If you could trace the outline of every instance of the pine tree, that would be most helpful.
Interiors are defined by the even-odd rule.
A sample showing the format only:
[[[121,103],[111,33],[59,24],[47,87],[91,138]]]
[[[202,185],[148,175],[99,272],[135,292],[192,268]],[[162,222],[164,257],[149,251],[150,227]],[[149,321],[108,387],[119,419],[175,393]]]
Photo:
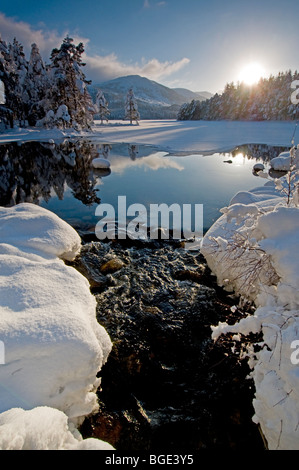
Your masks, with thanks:
[[[132,124],[134,120],[138,126],[139,122],[140,116],[139,114],[136,100],[133,91],[132,87],[128,92],[127,95],[125,107],[125,121],[126,119],[130,120],[131,125]]]
[[[13,128],[13,112],[11,108],[10,110],[10,106],[9,99],[10,91],[13,87],[13,83],[9,73],[7,69],[7,61],[9,60],[8,47],[5,41],[2,40],[0,35],[0,78],[2,86],[3,94],[2,105],[6,106],[0,106],[0,115],[1,127],[9,127]]]
[[[0,79],[0,105],[5,104],[6,100],[5,99],[5,93],[4,84]]]
[[[77,47],[73,43],[73,39],[67,36],[63,41],[60,49],[53,49],[51,56],[51,63],[49,69],[52,86],[47,97],[48,101],[47,110],[47,114],[51,111],[55,114],[61,105],[66,106],[71,120],[63,122],[64,127],[87,128],[92,124],[95,110],[92,100],[88,92],[87,87],[91,82],[87,80],[82,70],[85,65],[82,61],[82,55],[84,51],[84,47],[81,42]]]
[[[46,67],[41,56],[37,45],[34,42],[31,46],[31,52],[28,67],[28,71],[26,79],[26,87],[28,95],[29,95],[28,118],[29,125],[35,125],[37,121],[43,117],[45,113],[44,106],[45,108],[45,97],[50,85],[47,73]]]
[[[101,120],[101,124],[103,124],[103,120],[105,119],[107,123],[108,121],[108,116],[110,115],[110,111],[108,107],[108,103],[105,97],[103,92],[99,89],[96,96],[96,104],[97,112]]]
[[[26,89],[26,80],[28,69],[28,63],[25,57],[22,45],[14,37],[13,43],[9,45],[8,49],[9,57],[9,67],[8,67],[10,75],[13,81],[13,89],[11,94],[10,92],[10,107],[14,113],[14,117],[20,126],[25,126],[26,124],[28,107],[29,96]]]
[[[224,91],[221,95],[216,94],[208,100],[204,101],[194,101],[188,104],[184,104],[180,109],[177,118],[179,120],[255,120],[279,120],[298,119],[299,115],[299,107],[291,102],[291,85],[293,81],[298,79],[298,72],[288,71],[284,73],[280,72],[276,77],[262,78],[257,84],[250,87],[242,83],[235,84],[231,83],[227,84]]]
[[[28,95],[26,92],[25,80],[27,75],[28,64],[25,58],[22,45],[14,38],[13,44],[8,44],[0,38],[0,78],[4,84],[6,101],[6,110],[9,114],[10,126],[13,127],[13,123],[16,119],[19,125],[25,125],[27,115]]]

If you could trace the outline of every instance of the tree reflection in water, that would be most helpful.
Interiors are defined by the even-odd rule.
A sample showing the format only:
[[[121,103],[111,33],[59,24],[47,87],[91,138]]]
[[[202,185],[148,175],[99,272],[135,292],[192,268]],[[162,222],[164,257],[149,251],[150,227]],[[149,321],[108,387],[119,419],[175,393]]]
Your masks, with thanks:
[[[66,187],[70,188],[74,197],[86,205],[90,205],[101,202],[94,187],[102,173],[93,171],[91,164],[92,160],[99,155],[99,150],[95,144],[87,141],[80,140],[76,141],[65,140],[59,143],[50,142],[46,143],[39,142],[11,143],[0,146],[0,206],[12,206],[19,203],[26,202],[38,204],[43,200],[48,202],[54,194],[62,201]]]

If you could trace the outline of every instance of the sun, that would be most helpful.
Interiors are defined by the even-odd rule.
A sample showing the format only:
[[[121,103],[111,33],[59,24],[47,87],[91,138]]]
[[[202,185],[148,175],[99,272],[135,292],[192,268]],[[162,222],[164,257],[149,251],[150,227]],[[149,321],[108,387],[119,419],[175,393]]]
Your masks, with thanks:
[[[264,68],[259,64],[254,62],[249,64],[243,68],[239,76],[239,81],[244,83],[248,85],[252,85],[256,83],[264,76],[265,72]]]

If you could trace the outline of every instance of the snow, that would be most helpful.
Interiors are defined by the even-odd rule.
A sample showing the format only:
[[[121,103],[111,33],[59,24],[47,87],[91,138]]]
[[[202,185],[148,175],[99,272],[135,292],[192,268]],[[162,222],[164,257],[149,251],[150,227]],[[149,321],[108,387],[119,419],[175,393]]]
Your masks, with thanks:
[[[59,421],[69,419],[72,426],[78,426],[86,416],[98,409],[96,390],[100,384],[97,374],[106,361],[111,348],[111,342],[107,333],[96,319],[96,301],[90,292],[88,281],[75,269],[65,264],[64,260],[72,261],[80,249],[81,239],[72,227],[47,210],[35,205],[25,203],[9,208],[0,208],[0,336],[5,348],[5,364],[0,367],[0,424],[0,448],[9,446],[7,438],[15,426],[16,446],[22,441],[24,446],[33,441],[34,429],[38,445],[38,435],[44,433],[48,436],[44,441],[59,439],[55,445],[60,446]],[[47,427],[47,420],[55,422],[55,409],[63,414],[57,421],[57,435]],[[37,407],[48,407],[53,410],[47,419],[43,417],[46,413],[33,412]],[[12,410],[17,408],[24,410],[25,414]],[[38,416],[42,420],[37,426]]]
[[[121,121],[110,122],[110,125],[100,128],[95,120],[93,131],[97,137],[107,141],[116,143],[147,144],[153,144],[162,150],[186,154],[192,152],[204,154],[211,154],[232,149],[239,145],[250,143],[284,146],[289,146],[294,130],[294,123],[286,122],[242,122],[232,121],[228,122],[204,121],[178,121],[170,120],[154,121],[156,120],[144,121],[140,120],[139,127],[132,126],[125,124]]]
[[[58,410],[44,406],[45,407],[37,407],[31,410],[24,410],[20,408],[11,409],[5,412],[0,415],[0,450],[113,450],[112,446],[100,440],[91,438],[83,440],[81,435],[68,419],[64,413]]]
[[[94,158],[92,162],[93,167],[97,169],[105,169],[110,168],[110,163],[107,159],[101,158]]]
[[[258,163],[254,165],[253,170],[256,171],[262,171],[266,168],[265,167],[262,163]]]
[[[106,142],[154,145],[163,151],[189,154],[193,152],[210,155],[217,152],[228,151],[237,146],[250,143],[284,146],[289,146],[294,132],[294,122],[276,122],[267,121],[262,122],[220,121],[186,121],[164,120],[152,120],[144,121],[140,120],[138,126],[122,121],[111,121],[107,124],[101,125],[101,121],[95,121],[91,132],[77,132],[72,129],[63,130],[59,129],[40,129],[32,128],[7,130],[0,134],[0,142],[35,140],[44,141],[51,139],[56,140],[67,137],[82,137],[94,138],[99,142]]]
[[[299,151],[297,148],[297,150],[293,160],[290,152],[281,152],[279,156],[272,159],[270,163],[271,166],[274,170],[279,171],[289,171],[292,164],[297,165],[298,165],[299,161]]]
[[[262,333],[262,339],[257,352],[249,347],[247,353],[255,388],[255,397],[253,402],[255,413],[253,420],[260,425],[269,449],[299,450],[299,376],[298,361],[292,360],[292,348],[297,345],[299,326],[299,252],[298,248],[299,210],[295,197],[287,204],[274,183],[268,182],[265,187],[239,193],[233,198],[228,208],[222,209],[223,214],[207,233],[203,240],[201,250],[217,279],[218,283],[245,300],[250,300],[255,305],[256,311],[233,326],[222,322],[212,328],[212,336],[216,342],[221,334],[233,333],[236,341],[239,334]]]

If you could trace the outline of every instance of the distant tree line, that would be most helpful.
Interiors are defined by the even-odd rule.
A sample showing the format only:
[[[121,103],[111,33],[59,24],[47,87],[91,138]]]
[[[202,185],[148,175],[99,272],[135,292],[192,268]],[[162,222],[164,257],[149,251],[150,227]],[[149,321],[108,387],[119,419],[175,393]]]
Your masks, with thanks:
[[[200,101],[194,100],[181,106],[177,118],[179,120],[250,120],[254,121],[271,120],[295,120],[299,118],[299,107],[291,101],[292,90],[291,88],[292,82],[299,79],[299,75],[297,71],[293,73],[289,71],[267,78],[263,78],[255,85],[249,86],[243,83],[228,83],[225,88],[222,94],[217,93],[211,98],[204,101]]]

